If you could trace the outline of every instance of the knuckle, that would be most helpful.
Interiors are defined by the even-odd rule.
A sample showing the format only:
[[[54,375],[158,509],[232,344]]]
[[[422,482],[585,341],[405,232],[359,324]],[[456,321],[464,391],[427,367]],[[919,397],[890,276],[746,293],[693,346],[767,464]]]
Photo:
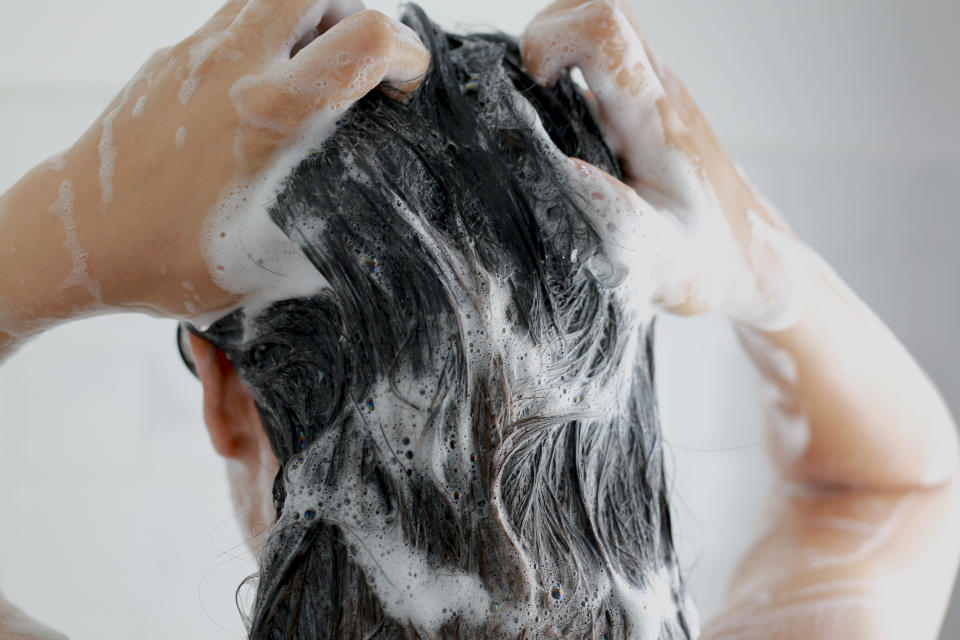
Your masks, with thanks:
[[[592,0],[583,6],[588,13],[589,19],[596,22],[607,23],[616,21],[622,14],[620,3],[615,0]]]
[[[362,51],[368,54],[378,56],[386,55],[392,48],[396,39],[396,33],[391,19],[382,12],[375,10],[365,10],[358,13],[356,20],[360,27],[361,37],[356,41]]]

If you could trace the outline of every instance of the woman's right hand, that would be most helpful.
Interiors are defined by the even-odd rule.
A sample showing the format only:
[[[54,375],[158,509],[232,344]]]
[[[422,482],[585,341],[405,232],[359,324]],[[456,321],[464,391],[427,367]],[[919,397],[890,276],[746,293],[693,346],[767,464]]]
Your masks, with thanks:
[[[239,253],[243,237],[226,237],[230,229],[216,227],[214,218],[259,214],[268,226],[262,201],[243,212],[244,197],[253,197],[258,181],[286,150],[299,143],[317,146],[354,102],[380,84],[398,98],[417,87],[428,63],[428,53],[413,31],[381,13],[362,9],[359,0],[231,0],[191,37],[152,56],[80,139],[65,153],[37,167],[0,200],[0,333],[30,332],[45,320],[126,308],[142,309],[170,316],[189,317],[226,308],[249,292],[211,246],[220,241]],[[28,326],[7,328],[19,318]]]

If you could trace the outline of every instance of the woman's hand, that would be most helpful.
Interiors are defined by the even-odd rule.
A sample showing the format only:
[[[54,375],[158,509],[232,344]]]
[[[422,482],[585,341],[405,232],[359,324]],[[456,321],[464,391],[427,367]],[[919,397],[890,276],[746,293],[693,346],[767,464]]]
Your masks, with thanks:
[[[362,96],[379,85],[398,98],[416,88],[428,62],[428,53],[411,30],[376,11],[362,11],[358,0],[230,0],[211,20],[183,42],[154,54],[71,149],[34,170],[0,200],[0,334],[32,333],[51,319],[132,307],[184,318],[222,309],[276,282],[256,278],[269,271],[282,272],[287,255],[264,211],[272,194],[267,168],[289,168],[334,129],[337,118]],[[257,247],[273,244],[274,255],[251,255],[245,244]]]
[[[596,113],[624,169],[626,182],[639,197],[616,224],[619,243],[630,230],[634,231],[630,241],[638,253],[660,256],[645,267],[658,274],[650,289],[657,305],[685,314],[717,310],[755,326],[780,329],[796,319],[799,282],[794,264],[799,247],[775,211],[755,192],[730,159],[681,82],[653,56],[628,10],[620,0],[559,0],[540,13],[525,31],[521,45],[526,70],[544,83],[552,83],[564,68],[579,67],[595,99]]]

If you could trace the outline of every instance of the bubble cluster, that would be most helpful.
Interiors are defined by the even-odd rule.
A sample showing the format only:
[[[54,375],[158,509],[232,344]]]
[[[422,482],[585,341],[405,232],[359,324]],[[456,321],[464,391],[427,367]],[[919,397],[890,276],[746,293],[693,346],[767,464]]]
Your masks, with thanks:
[[[71,272],[59,287],[61,291],[69,288],[78,286],[84,288],[91,296],[95,303],[103,303],[102,290],[100,284],[90,276],[87,265],[88,256],[86,251],[80,246],[74,216],[74,192],[72,182],[66,179],[59,186],[57,199],[47,208],[48,212],[59,218],[63,226],[65,238],[63,244],[72,262]]]

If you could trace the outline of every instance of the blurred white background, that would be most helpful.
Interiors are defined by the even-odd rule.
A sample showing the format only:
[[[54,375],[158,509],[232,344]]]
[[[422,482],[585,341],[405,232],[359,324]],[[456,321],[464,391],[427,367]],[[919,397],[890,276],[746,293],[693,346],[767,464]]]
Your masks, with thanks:
[[[632,4],[658,54],[681,75],[735,157],[796,228],[887,321],[939,384],[955,412],[960,412],[960,351],[955,333],[960,325],[960,217],[960,145],[957,28],[960,5],[942,0],[779,0],[633,0]],[[76,640],[242,637],[233,590],[256,567],[242,547],[223,472],[201,424],[199,386],[180,365],[174,344],[174,323],[137,316],[116,316],[73,323],[36,339],[0,369],[0,586],[10,599]],[[761,507],[769,482],[750,369],[723,321],[663,319],[659,327],[659,369],[665,431],[674,465],[680,550],[703,615],[713,612],[736,557],[762,522]],[[5,189],[32,165],[67,146],[87,127],[152,50],[179,40],[214,12],[219,0],[1,0],[0,5],[0,189]],[[541,4],[529,0],[423,0],[422,5],[447,27],[498,28],[517,34]],[[956,597],[941,638],[960,639],[960,598]],[[371,7],[395,13],[393,0],[369,2]]]

